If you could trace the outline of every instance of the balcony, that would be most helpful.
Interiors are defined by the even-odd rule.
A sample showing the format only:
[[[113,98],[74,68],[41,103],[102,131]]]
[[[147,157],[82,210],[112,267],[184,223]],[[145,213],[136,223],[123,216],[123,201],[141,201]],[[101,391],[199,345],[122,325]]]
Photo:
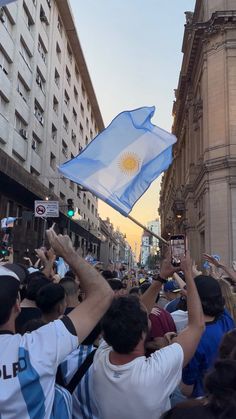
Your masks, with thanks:
[[[25,61],[21,54],[19,53],[19,54],[18,64],[19,72],[24,80],[24,81],[29,88],[31,89],[32,81],[32,71]]]
[[[4,26],[4,25],[1,24],[0,27],[0,46],[6,53],[8,57],[10,62],[13,62],[14,56],[14,43],[10,35]]]
[[[29,123],[30,111],[29,107],[25,100],[26,100],[18,91],[15,97],[15,108],[20,116],[21,116],[26,123]]]
[[[38,138],[42,141],[44,137],[44,128],[36,118],[35,116],[33,119],[33,124],[32,128]]]
[[[31,166],[39,173],[41,173],[41,168],[42,160],[40,156],[33,150],[32,149],[31,162]]]
[[[34,23],[35,23],[36,7],[35,8],[36,4],[37,3],[33,4],[35,3],[31,0],[24,0],[26,7],[31,18]]]
[[[28,49],[31,56],[33,56],[34,50],[34,41],[32,35],[27,26],[23,18],[21,20],[21,35],[24,40],[25,44],[26,44]]]
[[[0,113],[0,143],[2,144],[6,144],[8,139],[9,133],[9,123],[7,119]]]
[[[10,15],[11,19],[14,23],[15,24],[16,24],[17,16],[17,7],[16,2],[14,2],[4,7],[8,10],[8,14]]]
[[[27,150],[28,144],[27,140],[22,137],[17,131],[14,132],[13,145],[13,151],[12,149],[13,154],[14,154],[23,161],[26,161],[27,157]]]
[[[11,82],[5,72],[1,67],[0,69],[0,90],[8,101],[10,100],[11,88]]]

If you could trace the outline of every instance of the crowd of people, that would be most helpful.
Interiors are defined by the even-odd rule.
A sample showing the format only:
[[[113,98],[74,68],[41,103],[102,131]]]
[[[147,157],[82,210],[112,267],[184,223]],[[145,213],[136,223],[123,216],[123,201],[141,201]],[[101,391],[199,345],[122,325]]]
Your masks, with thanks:
[[[46,231],[50,249],[42,248],[37,250],[37,262],[33,264],[28,258],[24,264],[1,261],[0,269],[0,419],[64,418],[97,419],[176,419],[181,418],[232,419],[236,417],[236,319],[235,298],[236,272],[212,256],[204,254],[208,267],[203,273],[193,264],[189,250],[181,259],[180,266],[173,266],[168,248],[159,269],[153,272],[119,269],[89,263],[76,252],[69,237],[56,234],[53,228]],[[58,257],[67,268],[63,276],[59,275]]]

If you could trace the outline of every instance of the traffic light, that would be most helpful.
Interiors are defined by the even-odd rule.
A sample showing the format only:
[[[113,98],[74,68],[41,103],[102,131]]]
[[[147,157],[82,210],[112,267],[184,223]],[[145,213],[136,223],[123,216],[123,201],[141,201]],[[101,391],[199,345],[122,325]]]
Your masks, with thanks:
[[[10,252],[9,251],[5,246],[1,246],[0,249],[0,257],[2,258],[8,256],[9,256]]]
[[[73,217],[75,213],[74,208],[74,204],[72,199],[68,199],[67,202],[67,216],[71,218]]]

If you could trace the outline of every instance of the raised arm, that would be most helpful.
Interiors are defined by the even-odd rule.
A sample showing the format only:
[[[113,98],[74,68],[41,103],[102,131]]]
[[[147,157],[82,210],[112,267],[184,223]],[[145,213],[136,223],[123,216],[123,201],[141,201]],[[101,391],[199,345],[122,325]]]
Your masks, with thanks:
[[[167,278],[173,276],[173,274],[181,268],[175,267],[171,264],[171,257],[170,250],[168,250],[166,254],[166,256],[161,265],[160,274],[161,275],[154,275],[153,278],[153,282],[151,285],[141,297],[140,299],[145,306],[146,306],[148,313],[149,314],[154,306],[156,301],[156,299],[161,289],[163,284],[166,282]]]
[[[63,257],[70,267],[78,277],[80,281],[80,287],[85,294],[85,298],[83,302],[68,314],[68,316],[73,323],[80,342],[84,340],[93,329],[105,313],[111,303],[113,296],[113,292],[105,279],[101,276],[99,272],[90,265],[81,257],[76,252],[69,237],[67,236],[57,235],[53,229],[49,229],[47,232],[47,236],[51,246],[57,255]]]
[[[188,364],[195,352],[205,327],[204,317],[203,313],[202,306],[195,284],[193,277],[192,270],[192,262],[190,256],[189,251],[187,251],[186,256],[182,259],[181,264],[181,269],[184,273],[187,287],[187,299],[188,317],[189,319],[187,328],[182,331],[179,335],[172,340],[172,342],[176,342],[181,345],[184,353],[184,366]]]
[[[212,256],[207,254],[203,254],[204,259],[206,260],[217,268],[221,268],[232,280],[233,281],[236,283],[236,272],[232,269],[228,267],[222,262],[221,263],[216,259]]]

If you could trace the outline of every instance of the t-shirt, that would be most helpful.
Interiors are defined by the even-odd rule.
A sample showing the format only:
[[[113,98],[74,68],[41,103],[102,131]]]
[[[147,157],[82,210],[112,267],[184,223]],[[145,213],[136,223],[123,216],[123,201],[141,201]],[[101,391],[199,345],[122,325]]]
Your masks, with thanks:
[[[206,373],[213,365],[217,357],[218,353],[218,349],[221,341],[225,333],[235,328],[235,324],[234,320],[230,317],[229,313],[225,310],[223,314],[215,321],[206,323],[206,328],[202,336],[194,356],[188,365],[184,368],[182,380],[187,385],[194,385],[192,397],[199,397],[204,395],[203,383],[204,377]]]
[[[75,389],[72,396],[73,408],[73,419],[98,419],[98,410],[94,399],[93,390],[93,363],[92,363]],[[61,369],[63,378],[65,383],[68,384],[71,380],[79,368],[83,363],[88,356],[95,348],[93,345],[80,345],[79,348],[72,352],[61,365]]]
[[[175,299],[170,302],[164,307],[166,311],[169,311],[167,312],[171,313],[177,310],[178,305],[181,299],[181,297],[179,297]]]
[[[126,364],[122,365],[115,365],[110,362],[109,355],[112,350],[103,340],[95,355],[93,365],[93,374],[94,394],[97,404],[99,412],[99,416],[103,419],[142,419],[146,418],[151,419],[158,419],[166,411],[170,408],[170,402],[169,397],[180,382],[183,363],[183,351],[181,346],[176,343],[155,352],[148,358],[141,356]]]
[[[149,316],[149,318],[151,322],[151,329],[150,336],[151,338],[162,337],[167,333],[170,332],[176,332],[176,329],[175,324],[170,314],[166,311],[165,310],[158,307],[154,307]]]
[[[41,318],[41,311],[39,308],[35,307],[22,307],[19,315],[16,320],[15,325],[16,323],[16,333],[22,333],[23,328],[26,323],[30,320],[34,319]]]
[[[57,320],[46,325],[31,333],[27,333],[22,336],[18,334],[13,335],[9,332],[1,332],[0,337],[0,346],[1,350],[0,365],[0,415],[1,419],[14,419],[17,417],[21,419],[53,419],[52,409],[55,393],[55,377],[58,365],[78,346],[78,337],[74,335],[75,331],[72,323],[69,318],[64,317],[63,320]]]
[[[175,324],[177,332],[178,333],[180,332],[187,327],[188,323],[188,311],[178,310],[171,313],[171,316]]]

